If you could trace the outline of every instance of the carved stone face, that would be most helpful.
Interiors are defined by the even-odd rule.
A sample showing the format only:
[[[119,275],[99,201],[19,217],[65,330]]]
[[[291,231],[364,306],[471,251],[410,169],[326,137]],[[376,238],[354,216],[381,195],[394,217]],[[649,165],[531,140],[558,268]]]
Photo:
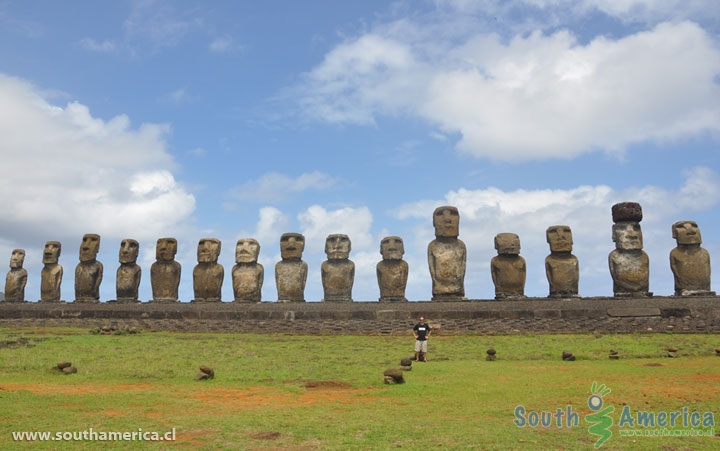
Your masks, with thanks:
[[[45,247],[43,253],[43,264],[54,264],[58,263],[58,260],[61,253],[61,243],[57,241],[50,241],[45,243]]]
[[[250,238],[245,238],[237,241],[236,248],[236,263],[255,263],[257,262],[260,250],[260,246],[257,240]]]
[[[298,259],[302,258],[305,243],[305,239],[303,235],[298,233],[284,233],[280,239],[280,246],[282,259],[290,259],[294,258]]]
[[[520,252],[520,241],[518,235],[513,233],[501,233],[495,236],[495,248],[498,252],[498,254],[511,255],[518,255]]]
[[[219,256],[221,248],[221,244],[220,240],[213,238],[204,238],[199,241],[197,252],[197,258],[199,263],[217,263]]]
[[[123,239],[121,243],[119,254],[119,263],[135,263],[137,259],[139,250],[139,244],[136,240],[130,239]]]
[[[404,244],[402,238],[395,236],[391,236],[382,238],[381,243],[380,253],[382,254],[384,260],[402,260],[404,252]]]
[[[100,236],[96,234],[84,234],[82,242],[80,249],[80,261],[85,262],[94,261],[96,257],[99,250],[100,240]]]
[[[14,249],[11,255],[10,264],[10,269],[19,269],[23,267],[25,255],[25,251],[22,249]]]
[[[702,244],[702,241],[700,231],[695,221],[677,221],[672,228],[672,235],[676,240],[678,245]]]
[[[572,251],[573,240],[571,230],[569,226],[561,225],[557,225],[547,228],[546,235],[547,241],[550,245],[551,252],[568,252]]]
[[[642,249],[643,245],[642,238],[642,231],[639,223],[635,222],[619,222],[613,225],[613,229],[612,237],[617,249],[626,250],[635,250]]]
[[[177,240],[173,238],[161,238],[157,240],[156,251],[156,260],[161,261],[173,261],[175,257],[177,250]]]
[[[351,248],[351,242],[348,236],[344,234],[333,234],[328,236],[326,240],[325,251],[329,259],[337,260],[348,259]]]
[[[457,207],[447,206],[443,206],[436,209],[433,214],[433,224],[435,228],[435,233],[436,237],[457,237],[459,234],[459,215]]]

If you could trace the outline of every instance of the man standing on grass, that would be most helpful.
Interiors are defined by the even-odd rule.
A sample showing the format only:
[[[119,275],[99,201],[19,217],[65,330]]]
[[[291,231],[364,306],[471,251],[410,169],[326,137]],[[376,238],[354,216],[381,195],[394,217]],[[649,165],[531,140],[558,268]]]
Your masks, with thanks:
[[[416,361],[420,361],[420,355],[422,352],[423,361],[427,363],[427,341],[431,333],[431,329],[428,324],[425,323],[425,319],[421,316],[419,319],[419,323],[414,326],[413,331],[414,336],[416,340],[415,347],[416,358],[415,359]]]

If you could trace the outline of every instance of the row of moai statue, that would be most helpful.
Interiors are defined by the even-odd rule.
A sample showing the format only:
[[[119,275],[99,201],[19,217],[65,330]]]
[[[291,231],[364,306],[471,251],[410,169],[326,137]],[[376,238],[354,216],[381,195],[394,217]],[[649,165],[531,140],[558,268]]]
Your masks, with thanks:
[[[649,297],[649,258],[642,248],[642,206],[632,201],[612,206],[612,238],[617,248],[608,255],[615,297]],[[466,265],[466,247],[459,237],[459,213],[456,207],[444,206],[434,210],[433,221],[436,238],[428,246],[428,261],[432,284],[432,301],[452,301],[465,300],[464,282]],[[710,254],[701,247],[701,234],[694,221],[678,221],[671,227],[678,246],[670,252],[670,264],[675,280],[675,296],[716,295],[710,289]],[[572,232],[569,226],[557,225],[547,228],[546,235],[551,253],[544,260],[551,298],[578,297],[579,266],[577,257],[572,254]],[[491,259],[491,273],[497,299],[523,298],[526,278],[526,262],[520,255],[520,240],[516,233],[499,233],[494,242],[498,255]],[[349,258],[352,243],[346,234],[334,234],[327,237],[325,247],[327,258],[320,267],[325,301],[352,301],[355,265]],[[285,233],[280,238],[281,260],[275,267],[278,302],[303,302],[308,268],[302,257],[306,238],[298,233]],[[237,241],[232,280],[235,302],[260,302],[265,269],[258,261],[260,246],[256,239],[246,238]],[[381,302],[406,301],[405,292],[409,271],[408,263],[403,260],[404,246],[401,237],[389,236],[381,240],[380,251],[383,258],[376,267]],[[198,263],[193,270],[194,302],[220,302],[225,269],[218,262],[222,242],[213,237],[199,240],[197,252]],[[172,237],[157,240],[156,261],[151,267],[152,302],[177,302],[182,265],[175,260],[177,241]],[[87,234],[83,238],[75,274],[75,302],[99,302],[99,289],[103,274],[103,265],[96,260],[100,242],[100,235]],[[141,271],[136,262],[140,246],[136,240],[126,239],[121,242],[116,282],[117,302],[137,302]],[[62,245],[56,241],[46,243],[43,258],[44,267],[41,273],[41,302],[59,302],[63,268],[58,263]],[[12,254],[5,290],[5,301],[23,301],[27,272],[22,268],[25,252],[17,248]]]

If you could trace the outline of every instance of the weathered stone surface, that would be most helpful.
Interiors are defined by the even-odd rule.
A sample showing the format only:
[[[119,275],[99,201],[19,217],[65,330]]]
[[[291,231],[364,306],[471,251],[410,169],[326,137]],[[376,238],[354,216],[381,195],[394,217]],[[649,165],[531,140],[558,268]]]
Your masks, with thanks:
[[[495,361],[497,360],[497,356],[495,355],[487,354],[485,360],[488,361]]]
[[[63,268],[58,262],[61,252],[61,243],[57,241],[50,241],[45,244],[43,255],[43,262],[44,266],[41,272],[41,302],[56,302],[60,301],[61,295],[61,285],[63,273]]]
[[[4,295],[5,301],[10,302],[24,302],[25,288],[27,281],[27,272],[23,267],[25,252],[23,249],[14,249],[12,252],[10,262],[10,270],[7,274],[6,279]]]
[[[178,288],[180,283],[181,271],[181,264],[174,260],[177,252],[177,240],[174,238],[161,238],[157,240],[156,251],[156,261],[151,266],[151,281],[153,297],[153,302],[178,302]]]
[[[100,244],[100,236],[96,234],[84,234],[80,250],[80,263],[76,266],[75,275],[75,302],[99,302],[99,289],[103,276],[103,265],[96,258]]]
[[[485,352],[489,355],[496,355],[496,350],[494,348],[490,348]]]
[[[355,269],[354,261],[349,260],[349,255],[351,248],[351,243],[349,237],[343,234],[335,234],[327,236],[325,250],[329,260],[324,261],[321,266],[321,274],[324,293],[324,297],[323,301],[352,301],[352,289],[354,281]]]
[[[402,366],[399,368],[403,371],[410,371],[412,370],[412,366],[410,365],[405,365],[407,366]]]
[[[631,214],[613,214],[614,219],[624,219],[613,224],[612,238],[616,245],[616,249],[609,254],[609,267],[613,282],[613,292],[616,297],[634,297],[653,296],[649,289],[649,258],[643,250],[642,231],[639,222],[623,220],[627,218],[637,219],[636,209],[640,206],[622,207],[615,208],[621,204],[617,204],[613,207],[613,211],[636,212]]]
[[[641,205],[635,202],[621,202],[613,205],[611,209],[613,221],[614,223],[623,222],[640,222],[643,217]]]
[[[550,246],[551,254],[546,257],[545,262],[546,274],[549,284],[549,297],[556,297],[560,298],[571,297],[579,297],[578,291],[579,275],[579,266],[577,257],[571,254],[573,242],[572,232],[569,226],[563,225],[555,225],[549,227],[546,232],[546,239]]]
[[[518,235],[511,233],[501,233],[495,236],[495,248],[499,254],[491,260],[491,269],[492,279],[495,286],[495,299],[520,298],[524,297],[524,288],[526,277],[526,263],[523,257],[519,256],[520,248],[520,243]]]
[[[392,378],[395,384],[396,383],[401,384],[405,382],[402,370],[400,369],[388,369],[384,371],[383,376],[386,378]]]
[[[676,239],[677,247],[670,252],[670,265],[674,276],[675,286],[675,294],[681,296],[697,296],[716,295],[711,291],[711,268],[709,252],[700,246],[702,242],[700,231],[695,221],[679,221],[672,225],[672,236]]]
[[[72,366],[72,363],[68,361],[63,361],[57,363],[56,367],[61,370],[68,367]]]
[[[660,309],[651,307],[650,308],[646,307],[640,308],[628,307],[630,308],[612,308],[607,310],[607,314],[612,317],[641,317],[660,316],[661,314]]]
[[[264,279],[264,269],[262,265],[257,262],[260,250],[260,244],[253,238],[239,239],[236,245],[236,264],[232,270],[232,275],[234,298],[235,302],[261,302],[261,297],[262,287]]]
[[[284,233],[280,239],[280,247],[282,260],[275,265],[275,277],[278,296],[278,302],[305,302],[304,291],[307,279],[308,267],[307,263],[301,260],[305,244],[305,238],[302,234],[296,233]]]
[[[433,216],[433,222],[436,238],[428,246],[428,261],[432,284],[432,301],[456,301],[465,299],[464,280],[466,269],[467,252],[465,244],[458,239],[459,231],[459,213],[457,207],[447,206],[442,206],[435,209]]]
[[[67,375],[77,373],[77,368],[72,366],[70,366],[62,369],[62,372]]]
[[[223,266],[217,263],[221,249],[221,244],[220,240],[213,238],[204,238],[199,241],[197,252],[197,256],[198,262],[193,271],[194,298],[193,302],[221,302],[221,297],[222,285],[224,277],[224,270]]]
[[[202,372],[199,372],[195,377],[194,379],[197,380],[206,380],[211,379],[210,375],[206,373]]]
[[[141,268],[136,263],[139,251],[139,243],[133,239],[125,239],[121,241],[119,253],[119,260],[120,264],[116,274],[116,294],[118,302],[138,302],[138,290],[141,278]]]
[[[376,271],[380,295],[379,302],[386,302],[407,301],[405,294],[409,271],[408,263],[402,260],[404,252],[404,244],[402,238],[395,236],[390,236],[382,239],[381,242],[380,252],[384,259],[378,263],[376,267]]]
[[[562,359],[565,361],[575,361],[576,358],[575,357],[570,351],[566,350],[565,349],[562,353]]]
[[[401,359],[401,366],[411,366],[414,359],[415,358],[405,358]]]
[[[207,374],[210,378],[214,378],[215,373],[213,369],[211,367],[204,365],[203,365],[199,367],[199,368],[201,372]]]

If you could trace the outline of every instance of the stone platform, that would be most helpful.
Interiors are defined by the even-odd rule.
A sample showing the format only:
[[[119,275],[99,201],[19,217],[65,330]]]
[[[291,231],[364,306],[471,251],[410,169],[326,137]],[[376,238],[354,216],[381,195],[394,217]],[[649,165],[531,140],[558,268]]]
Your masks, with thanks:
[[[16,303],[0,302],[0,326],[54,326],[92,328],[105,325],[134,326],[143,330],[238,332],[305,334],[409,334],[418,317],[424,315],[431,324],[442,325],[441,334],[548,333],[607,332],[660,332],[673,331],[677,333],[706,332],[720,333],[720,296],[708,297],[596,298],[563,299],[529,298],[521,300],[473,300],[458,302],[414,302],[392,303],[366,302],[339,303],[321,302],[289,303],[264,302],[255,304],[217,303],[167,303],[118,304],[113,302],[93,304],[79,303]]]

